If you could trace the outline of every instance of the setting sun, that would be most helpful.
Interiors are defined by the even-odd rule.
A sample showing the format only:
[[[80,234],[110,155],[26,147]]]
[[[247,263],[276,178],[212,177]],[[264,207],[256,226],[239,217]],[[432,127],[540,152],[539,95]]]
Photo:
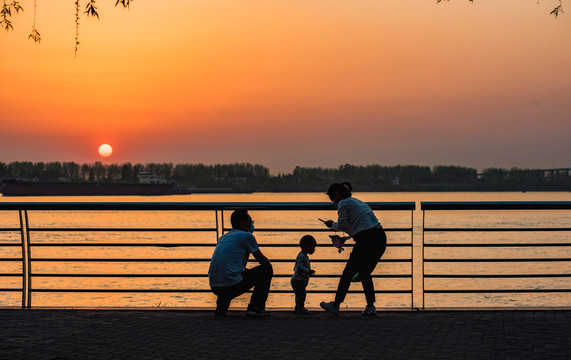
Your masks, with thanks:
[[[112,155],[113,150],[111,146],[107,144],[103,144],[99,147],[98,151],[100,156],[104,157],[108,157]]]

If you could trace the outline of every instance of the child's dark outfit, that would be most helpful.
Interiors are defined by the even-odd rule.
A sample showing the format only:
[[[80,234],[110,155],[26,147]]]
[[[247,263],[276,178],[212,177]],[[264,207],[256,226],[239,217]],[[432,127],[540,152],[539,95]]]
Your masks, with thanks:
[[[306,297],[306,290],[309,280],[311,269],[310,265],[310,261],[308,255],[301,251],[297,256],[294,268],[294,273],[291,279],[291,285],[294,291],[295,295],[295,309],[296,313],[302,313],[307,312],[304,306],[305,301]]]

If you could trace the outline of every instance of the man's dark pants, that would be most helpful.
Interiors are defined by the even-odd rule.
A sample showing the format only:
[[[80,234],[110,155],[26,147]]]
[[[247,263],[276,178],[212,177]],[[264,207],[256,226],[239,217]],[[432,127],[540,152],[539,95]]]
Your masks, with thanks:
[[[224,316],[230,304],[231,300],[243,294],[254,287],[253,293],[250,300],[249,308],[265,309],[265,304],[268,296],[273,274],[273,269],[271,263],[266,263],[244,271],[242,281],[234,285],[222,287],[212,287],[212,291],[217,297],[217,306],[215,314],[219,316]]]

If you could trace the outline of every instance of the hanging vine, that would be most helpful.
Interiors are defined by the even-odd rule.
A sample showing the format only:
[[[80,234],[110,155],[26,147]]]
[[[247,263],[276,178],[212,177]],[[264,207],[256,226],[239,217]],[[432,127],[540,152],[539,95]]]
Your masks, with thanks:
[[[79,42],[79,9],[80,7],[79,0],[75,0],[75,28],[76,32],[75,37],[75,46],[74,57],[78,56],[77,55],[78,47],[80,43]]]
[[[34,0],[34,21],[31,33],[30,34],[28,37],[28,39],[32,39],[34,42],[38,42],[38,44],[41,40],[41,36],[39,32],[37,31],[36,26],[36,8],[37,6],[36,1],[38,0]]]
[[[3,0],[2,8],[0,11],[0,27],[5,29],[7,31],[14,30],[11,20],[11,18],[14,13],[18,14],[20,11],[24,11],[18,1],[7,2],[7,0]],[[74,56],[77,56],[77,53],[80,42],[79,41],[79,34],[80,0],[74,0],[75,10],[75,47]],[[36,27],[36,0],[34,0],[34,21],[31,33],[29,34],[28,38],[38,43],[41,41],[41,36]],[[96,4],[96,0],[88,0],[84,13],[88,16],[99,17]],[[553,0],[557,5],[549,14],[553,15],[557,18],[560,14],[563,14],[562,0]],[[120,5],[124,8],[129,8],[131,3],[133,0],[116,0],[115,7]],[[436,0],[437,4],[445,0]],[[474,0],[467,0],[473,4]],[[537,0],[538,5],[541,0]]]
[[[0,12],[0,26],[3,27],[6,31],[13,30],[13,26],[9,18],[12,16],[12,10],[19,14],[19,11],[23,11],[23,9],[16,0],[11,3],[6,3],[6,0],[3,0],[3,4],[2,9]]]

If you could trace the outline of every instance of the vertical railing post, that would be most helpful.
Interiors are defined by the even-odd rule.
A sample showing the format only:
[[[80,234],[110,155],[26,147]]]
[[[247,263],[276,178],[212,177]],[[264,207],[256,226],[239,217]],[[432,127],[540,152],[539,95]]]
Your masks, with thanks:
[[[21,236],[22,256],[22,301],[21,308],[24,309],[26,308],[27,288],[28,264],[27,259],[27,254],[28,254],[26,238],[25,233],[25,228],[22,210],[18,210],[19,212],[20,232]]]
[[[27,258],[27,285],[28,283],[27,290],[27,308],[30,309],[31,307],[32,279],[32,269],[31,256],[32,258],[31,249],[31,242],[30,237],[29,222],[27,210],[24,210],[25,225],[26,231],[26,236]]]
[[[218,241],[219,236],[220,238],[219,231],[219,227],[218,214],[218,210],[215,210],[216,229],[216,241]]]
[[[421,274],[422,294],[422,307],[424,310],[425,306],[425,280],[424,276],[425,272],[425,254],[424,250],[425,236],[425,211],[426,210],[422,209],[422,230],[421,228],[422,233],[421,237],[422,243],[421,242],[422,266]]]
[[[224,232],[224,211],[225,210],[221,209],[221,233],[223,236]]]
[[[414,294],[414,210],[411,210],[411,236],[410,240],[411,246],[411,270],[410,268],[411,274],[411,309],[414,309],[414,299],[415,301]]]

